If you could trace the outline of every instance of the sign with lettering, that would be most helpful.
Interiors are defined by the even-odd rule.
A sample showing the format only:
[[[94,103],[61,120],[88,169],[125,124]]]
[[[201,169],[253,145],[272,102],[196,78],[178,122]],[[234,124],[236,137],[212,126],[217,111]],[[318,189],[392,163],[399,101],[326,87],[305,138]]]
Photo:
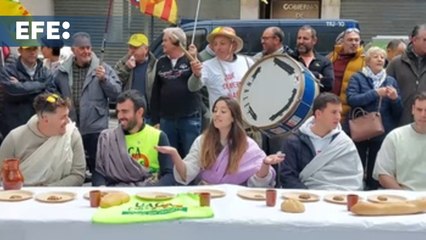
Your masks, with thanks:
[[[301,1],[295,0],[275,0],[271,2],[271,17],[274,18],[320,18],[320,14],[321,4],[320,0],[299,0]]]

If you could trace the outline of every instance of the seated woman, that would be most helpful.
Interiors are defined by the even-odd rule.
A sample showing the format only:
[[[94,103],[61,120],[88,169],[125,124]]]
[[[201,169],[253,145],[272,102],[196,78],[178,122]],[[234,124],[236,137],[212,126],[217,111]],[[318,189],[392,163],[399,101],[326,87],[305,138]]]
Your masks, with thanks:
[[[213,105],[213,113],[212,120],[204,133],[195,140],[187,156],[182,160],[175,148],[166,146],[159,146],[155,148],[160,152],[166,154],[170,154],[174,165],[174,175],[177,182],[187,185],[196,178],[200,176],[202,182],[209,184],[219,184],[226,183],[230,184],[247,185],[253,187],[266,187],[275,185],[275,171],[271,165],[279,163],[284,160],[284,154],[276,154],[268,156],[264,153],[252,139],[247,136],[243,128],[242,115],[239,105],[237,101],[228,97],[223,96],[218,98]]]

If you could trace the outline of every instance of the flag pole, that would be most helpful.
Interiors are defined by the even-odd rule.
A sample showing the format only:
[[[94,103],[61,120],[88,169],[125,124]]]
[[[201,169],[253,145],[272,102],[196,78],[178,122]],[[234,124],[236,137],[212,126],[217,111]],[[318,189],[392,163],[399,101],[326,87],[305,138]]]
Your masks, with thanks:
[[[193,32],[191,42],[191,44],[194,44],[196,30],[198,19],[200,7],[200,4],[201,0],[198,0],[196,12],[195,17]]]
[[[100,64],[102,64],[104,59],[105,48],[106,44],[109,27],[110,18],[112,13],[112,8],[113,0],[109,0],[108,11],[106,20],[105,29],[103,37],[102,46],[101,44]]]
[[[0,66],[1,68],[5,66],[5,61],[3,51],[3,47],[0,47],[0,53],[1,65]]]
[[[150,21],[151,21],[150,32],[150,38],[152,42],[154,38],[154,16],[151,16]]]

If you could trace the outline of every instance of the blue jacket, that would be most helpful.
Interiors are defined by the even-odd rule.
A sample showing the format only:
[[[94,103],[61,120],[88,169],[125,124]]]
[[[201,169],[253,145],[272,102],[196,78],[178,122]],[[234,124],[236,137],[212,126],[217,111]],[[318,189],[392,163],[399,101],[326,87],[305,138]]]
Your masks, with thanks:
[[[79,130],[82,134],[99,133],[108,127],[109,111],[109,99],[115,100],[118,95],[121,91],[121,83],[115,71],[108,65],[104,63],[103,65],[106,71],[104,81],[99,81],[95,74],[95,70],[99,64],[99,59],[92,52],[92,60],[85,80],[83,86],[80,101]],[[72,99],[72,89],[73,79],[72,66],[74,58],[70,57],[60,66],[54,74],[54,85],[62,96]],[[70,117],[74,122],[77,116],[75,109],[70,109]]]
[[[43,67],[41,60],[37,60],[37,64],[35,73],[32,79],[28,74],[19,58],[14,62],[8,63],[0,72],[0,81],[2,100],[3,102],[0,111],[0,128],[4,137],[13,129],[26,123],[35,112],[33,105],[34,98],[39,94],[48,90],[54,93],[55,89],[47,89],[51,86],[52,78],[50,71]],[[10,81],[10,77],[14,77],[20,82],[14,83]]]
[[[351,76],[348,87],[346,91],[348,104],[351,106],[351,110],[349,114],[351,114],[353,109],[357,107],[360,107],[368,112],[372,112],[377,111],[379,102],[379,96],[374,87],[373,80],[360,71]],[[398,97],[396,100],[392,100],[386,97],[382,98],[382,103],[380,111],[384,128],[385,128],[385,134],[377,137],[377,140],[385,137],[387,133],[396,127],[401,116],[403,108],[398,85],[395,79],[391,76],[387,76],[381,86],[381,87],[390,86],[394,87],[398,93]],[[348,119],[353,116],[350,115]]]

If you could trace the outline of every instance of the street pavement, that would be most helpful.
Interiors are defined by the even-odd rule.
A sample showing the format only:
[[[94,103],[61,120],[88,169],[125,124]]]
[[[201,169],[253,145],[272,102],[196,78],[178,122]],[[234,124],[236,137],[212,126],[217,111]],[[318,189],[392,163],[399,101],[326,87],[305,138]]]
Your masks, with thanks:
[[[110,113],[109,124],[109,128],[113,128],[117,127],[118,123],[118,121],[116,117],[115,110],[111,110],[110,108],[109,115]]]

